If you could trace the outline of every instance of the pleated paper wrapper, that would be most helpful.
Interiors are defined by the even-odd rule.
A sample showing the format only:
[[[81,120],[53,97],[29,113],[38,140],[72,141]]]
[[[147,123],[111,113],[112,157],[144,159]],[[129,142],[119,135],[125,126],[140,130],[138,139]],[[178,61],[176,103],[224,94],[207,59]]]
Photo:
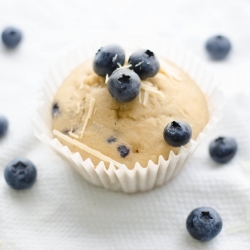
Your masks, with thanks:
[[[147,191],[167,183],[178,174],[185,164],[185,163],[208,133],[216,126],[221,117],[221,110],[223,106],[223,92],[218,88],[219,83],[212,74],[201,61],[183,48],[165,40],[160,40],[154,43],[140,42],[140,47],[145,48],[149,48],[157,54],[175,64],[187,73],[198,85],[207,99],[210,115],[209,121],[202,131],[198,136],[196,140],[191,140],[185,147],[181,147],[179,152],[176,156],[171,150],[168,160],[159,155],[158,165],[149,160],[147,167],[143,167],[137,162],[131,171],[124,165],[118,168],[110,161],[108,169],[105,167],[104,162],[100,160],[98,165],[94,166],[91,159],[83,159],[78,152],[74,153],[66,146],[62,145],[60,141],[52,136],[52,104],[56,93],[66,76],[68,76],[73,69],[87,59],[94,56],[98,48],[109,43],[105,41],[83,42],[74,48],[69,49],[68,52],[64,53],[52,67],[42,83],[42,87],[39,91],[38,104],[32,120],[35,136],[43,142],[51,147],[57,152],[69,161],[69,165],[73,167],[84,179],[93,184],[114,191],[122,191],[128,193]],[[123,41],[122,45],[130,51],[136,50],[139,45],[129,45]]]

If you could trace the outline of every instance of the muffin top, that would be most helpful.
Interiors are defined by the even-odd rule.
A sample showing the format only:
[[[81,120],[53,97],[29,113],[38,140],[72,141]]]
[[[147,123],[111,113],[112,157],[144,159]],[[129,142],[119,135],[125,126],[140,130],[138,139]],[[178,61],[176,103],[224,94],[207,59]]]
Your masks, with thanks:
[[[53,119],[53,131],[54,135],[64,145],[68,146],[72,152],[79,152],[84,160],[90,158],[95,166],[103,159],[107,168],[111,159],[116,167],[125,164],[129,169],[133,169],[137,161],[143,167],[147,167],[149,159],[157,164],[160,154],[167,160],[171,149],[174,153],[178,153],[180,147],[173,147],[166,143],[163,136],[163,132],[166,125],[173,121],[183,121],[189,123],[192,129],[192,139],[196,139],[199,133],[203,130],[209,119],[209,113],[206,98],[195,82],[183,71],[179,68],[165,59],[160,60],[160,68],[158,73],[153,77],[141,81],[141,88],[139,94],[132,101],[124,102],[119,102],[112,98],[106,83],[108,78],[98,76],[93,70],[92,63],[94,59],[89,59],[72,71],[59,88],[54,100],[52,109]]]

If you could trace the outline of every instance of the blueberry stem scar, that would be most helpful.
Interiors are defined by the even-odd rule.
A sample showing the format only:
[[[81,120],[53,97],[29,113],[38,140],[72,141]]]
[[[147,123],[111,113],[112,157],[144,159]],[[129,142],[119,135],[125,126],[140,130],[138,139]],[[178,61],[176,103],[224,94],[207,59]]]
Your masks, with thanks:
[[[201,216],[205,221],[208,220],[213,219],[210,214],[208,210],[207,212],[205,211],[200,213],[203,214]]]
[[[122,83],[129,84],[130,80],[129,82],[130,76],[128,75],[122,74],[122,77],[121,77],[117,80]]]
[[[171,125],[175,128],[180,128],[181,127],[180,124],[175,121],[173,121]]]
[[[154,55],[154,53],[152,51],[148,50],[147,49],[145,53],[150,57],[153,57]]]
[[[24,163],[20,161],[19,160],[16,164],[12,165],[11,170],[12,168],[12,172],[18,175],[18,174],[27,172],[29,168],[29,166],[24,164]]]

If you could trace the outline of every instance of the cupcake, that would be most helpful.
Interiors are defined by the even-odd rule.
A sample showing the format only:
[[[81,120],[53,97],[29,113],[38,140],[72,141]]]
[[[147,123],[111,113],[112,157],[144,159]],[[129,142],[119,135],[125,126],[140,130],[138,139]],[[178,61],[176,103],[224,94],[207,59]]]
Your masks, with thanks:
[[[34,122],[36,135],[69,159],[71,163],[83,177],[93,184],[117,191],[131,192],[146,191],[167,182],[177,174],[203,137],[216,123],[215,111],[217,111],[216,102],[218,91],[210,86],[201,86],[183,69],[163,53],[159,54],[149,48],[126,52],[118,45],[113,44],[103,46],[87,60],[87,56],[72,70],[66,70],[61,82],[53,83],[55,80],[50,79],[45,87],[45,94],[42,98],[47,102],[40,107],[38,128],[37,116]],[[44,127],[40,121],[44,120]],[[199,76],[205,72],[200,72]],[[200,81],[205,80],[205,76]]]

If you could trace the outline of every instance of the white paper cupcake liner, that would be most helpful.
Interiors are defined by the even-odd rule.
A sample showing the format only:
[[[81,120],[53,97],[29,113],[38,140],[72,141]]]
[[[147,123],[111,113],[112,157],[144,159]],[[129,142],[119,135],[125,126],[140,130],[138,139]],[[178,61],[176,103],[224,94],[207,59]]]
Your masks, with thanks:
[[[206,135],[214,128],[221,117],[221,109],[223,105],[223,94],[218,87],[218,83],[214,78],[212,73],[208,71],[203,63],[182,48],[172,44],[170,42],[163,40],[151,44],[147,41],[140,42],[142,48],[145,42],[144,48],[150,48],[158,54],[182,68],[199,86],[207,98],[210,114],[210,120],[203,130],[198,136],[196,140],[191,140],[186,147],[182,147],[176,156],[171,150],[168,160],[166,160],[160,155],[157,165],[150,161],[148,162],[148,166],[144,168],[138,163],[136,163],[134,169],[130,170],[125,166],[119,168],[118,170],[111,161],[109,168],[106,169],[103,160],[95,167],[90,159],[82,159],[79,153],[72,153],[68,147],[61,144],[59,140],[53,137],[52,130],[52,120],[51,109],[53,100],[58,88],[61,84],[66,76],[77,66],[88,58],[93,56],[99,47],[108,43],[107,41],[89,42],[85,42],[62,57],[58,61],[51,69],[42,84],[42,88],[39,92],[38,106],[32,120],[36,137],[46,144],[50,146],[57,152],[68,160],[73,168],[86,180],[95,185],[114,191],[122,191],[128,193],[132,193],[150,190],[157,186],[160,186],[170,181],[183,168],[185,161],[189,158]],[[123,41],[119,44],[128,44]]]

